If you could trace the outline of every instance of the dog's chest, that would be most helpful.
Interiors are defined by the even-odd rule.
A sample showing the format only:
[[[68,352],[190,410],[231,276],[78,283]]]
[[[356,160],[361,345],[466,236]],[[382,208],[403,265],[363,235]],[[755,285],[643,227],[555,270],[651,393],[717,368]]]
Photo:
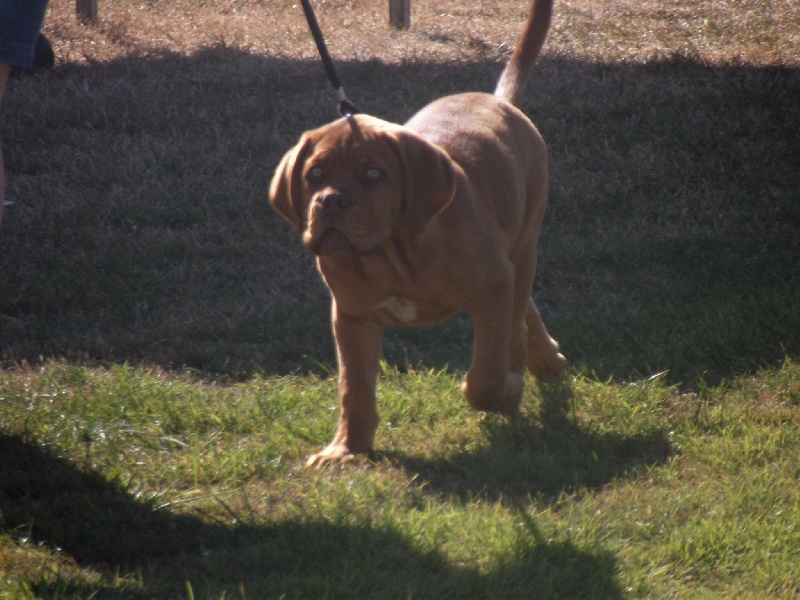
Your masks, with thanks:
[[[398,323],[407,324],[416,320],[418,316],[418,308],[415,303],[407,298],[396,295],[392,295],[381,303],[376,307],[385,322],[390,323]]]

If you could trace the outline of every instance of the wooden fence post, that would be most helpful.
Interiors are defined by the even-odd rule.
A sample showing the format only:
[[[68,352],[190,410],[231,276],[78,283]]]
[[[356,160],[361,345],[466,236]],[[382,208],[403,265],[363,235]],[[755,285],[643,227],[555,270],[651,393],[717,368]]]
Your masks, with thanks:
[[[76,14],[78,21],[84,24],[90,24],[97,23],[98,17],[98,0],[76,0]]]
[[[389,19],[392,26],[402,29],[406,29],[410,28],[410,8],[411,0],[389,0],[390,15]]]

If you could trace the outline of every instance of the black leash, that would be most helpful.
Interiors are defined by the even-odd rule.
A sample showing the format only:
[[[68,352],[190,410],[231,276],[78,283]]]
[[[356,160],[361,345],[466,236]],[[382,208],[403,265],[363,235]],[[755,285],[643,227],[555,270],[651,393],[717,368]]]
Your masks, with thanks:
[[[312,7],[309,0],[301,0],[302,5],[308,24],[327,73],[329,79],[333,87],[336,98],[339,103],[339,113],[343,116],[349,116],[358,113],[358,109],[347,97],[335,70],[334,65],[327,49],[323,36]]]

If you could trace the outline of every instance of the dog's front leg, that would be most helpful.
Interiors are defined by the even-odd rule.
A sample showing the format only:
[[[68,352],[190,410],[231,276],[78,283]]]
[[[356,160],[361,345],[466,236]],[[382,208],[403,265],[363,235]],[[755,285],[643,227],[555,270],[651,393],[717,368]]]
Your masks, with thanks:
[[[332,304],[332,318],[334,335],[336,340],[339,371],[339,391],[341,410],[338,426],[332,442],[319,453],[312,455],[308,460],[309,466],[321,466],[327,462],[347,460],[357,453],[363,453],[371,451],[378,422],[376,403],[376,382],[382,348],[383,325],[355,318],[338,311],[335,299]]]
[[[473,357],[471,366],[465,377],[461,387],[472,407],[479,410],[510,415],[516,412],[519,406],[524,386],[523,378],[520,373],[512,373],[509,369],[509,348],[512,331],[513,305],[511,286],[502,286],[489,292],[477,307],[469,311],[473,329]]]

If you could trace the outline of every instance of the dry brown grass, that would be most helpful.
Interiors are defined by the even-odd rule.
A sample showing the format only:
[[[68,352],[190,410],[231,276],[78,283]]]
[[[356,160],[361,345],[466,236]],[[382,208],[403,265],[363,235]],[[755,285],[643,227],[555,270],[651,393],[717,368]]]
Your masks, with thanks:
[[[791,0],[634,1],[571,0],[558,2],[545,54],[601,62],[631,61],[642,62],[677,53],[708,64],[800,65],[800,6]],[[298,2],[244,1],[189,2],[164,0],[137,3],[107,2],[100,5],[101,20],[97,28],[87,28],[75,23],[73,3],[63,0],[52,1],[45,29],[53,34],[57,56],[64,61],[74,63],[114,60],[133,53],[146,55],[165,51],[190,54],[216,44],[233,47],[258,55],[296,59],[317,58]],[[332,53],[340,60],[377,60],[397,64],[421,58],[429,61],[472,60],[504,57],[510,53],[528,9],[528,1],[449,0],[412,3],[412,31],[400,32],[388,27],[388,0],[326,0],[315,5]]]

